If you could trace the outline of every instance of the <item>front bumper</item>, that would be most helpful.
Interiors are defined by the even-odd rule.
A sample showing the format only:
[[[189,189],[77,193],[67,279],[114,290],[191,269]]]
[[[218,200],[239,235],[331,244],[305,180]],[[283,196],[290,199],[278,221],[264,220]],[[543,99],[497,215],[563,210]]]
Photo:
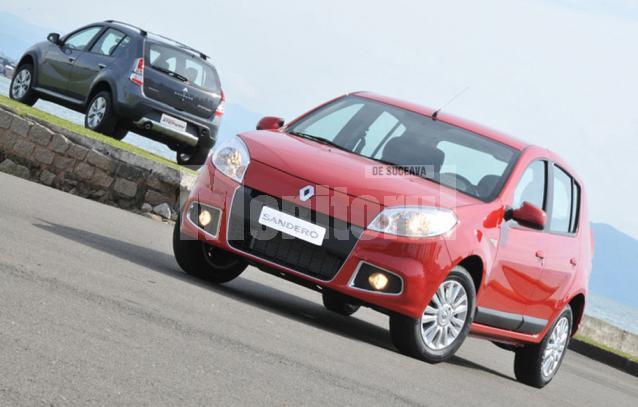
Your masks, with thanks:
[[[402,314],[414,318],[419,318],[433,294],[452,268],[451,261],[444,238],[417,239],[386,236],[352,224],[354,241],[350,241],[351,248],[347,248],[343,260],[332,274],[324,270],[336,267],[331,261],[326,267],[318,256],[323,248],[317,248],[315,252],[298,257],[305,260],[295,265],[274,254],[280,247],[271,247],[272,252],[251,250],[236,241],[238,214],[233,208],[236,196],[246,190],[252,188],[239,185],[207,164],[201,172],[196,185],[185,202],[181,228],[182,234],[242,256],[257,266],[287,274],[313,285],[334,290],[353,298],[364,304],[385,312]],[[353,286],[356,274],[364,264],[372,265],[399,277],[402,281],[401,292],[389,294],[362,289]],[[187,219],[187,211],[193,202],[220,209],[221,213],[219,226],[214,234],[206,233]],[[279,183],[295,182],[293,177],[271,181]],[[309,255],[314,260],[308,261]]]

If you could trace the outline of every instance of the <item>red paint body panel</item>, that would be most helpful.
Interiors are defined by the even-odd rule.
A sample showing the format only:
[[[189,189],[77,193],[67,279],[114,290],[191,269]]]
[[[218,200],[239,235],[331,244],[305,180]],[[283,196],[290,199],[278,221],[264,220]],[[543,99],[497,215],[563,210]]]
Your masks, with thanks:
[[[421,204],[453,209],[460,221],[448,235],[432,238],[413,238],[391,237],[366,229],[332,281],[321,281],[296,271],[233,249],[227,242],[227,221],[234,194],[240,185],[216,170],[209,159],[186,203],[197,201],[222,209],[222,221],[217,238],[206,236],[189,222],[183,222],[182,233],[245,257],[258,264],[263,264],[340,292],[383,310],[419,318],[437,288],[455,266],[469,258],[479,259],[482,268],[477,300],[477,306],[513,314],[518,314],[549,321],[544,329],[535,335],[511,331],[475,323],[471,333],[493,340],[515,343],[540,342],[563,307],[579,295],[586,296],[593,247],[588,219],[587,200],[583,183],[559,157],[544,149],[532,146],[487,128],[446,114],[440,114],[438,119],[474,132],[521,150],[521,155],[502,191],[496,199],[487,203],[415,176],[387,179],[369,176],[368,168],[379,164],[375,161],[278,131],[253,131],[240,135],[250,152],[251,162],[243,182],[249,188],[351,223],[365,229],[384,206],[412,204],[408,199],[422,199]],[[506,219],[506,212],[513,202],[515,188],[528,165],[538,159],[553,161],[571,174],[580,185],[582,193],[579,230],[572,236],[555,234],[528,229]],[[404,280],[404,289],[399,295],[387,295],[351,288],[349,283],[358,265],[363,261],[392,272]],[[370,93],[355,93],[361,96],[430,116],[434,110]],[[307,202],[299,198],[299,189],[309,184],[317,186],[315,198]],[[395,203],[386,201],[388,196],[394,197]],[[538,257],[539,252],[544,254],[544,260]]]

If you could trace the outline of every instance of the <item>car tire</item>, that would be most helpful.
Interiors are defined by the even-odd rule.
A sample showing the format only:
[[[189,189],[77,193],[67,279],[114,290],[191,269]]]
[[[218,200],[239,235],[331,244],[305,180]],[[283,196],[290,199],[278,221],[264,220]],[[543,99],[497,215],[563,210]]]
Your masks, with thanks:
[[[121,124],[117,124],[113,132],[110,136],[111,137],[119,141],[120,141],[125,138],[128,133],[129,133],[129,129],[126,127],[121,125]]]
[[[401,353],[431,363],[437,363],[445,361],[452,357],[463,343],[469,332],[474,317],[476,300],[476,292],[472,278],[466,269],[461,266],[456,266],[441,284],[420,318],[416,319],[401,315],[392,315],[390,319],[390,331],[393,343]]]
[[[18,67],[11,81],[9,89],[9,94],[10,98],[21,103],[32,107],[38,100],[38,96],[33,89],[33,85],[35,80],[33,64],[24,64]]]
[[[196,149],[190,152],[181,151],[177,151],[176,158],[177,164],[190,167],[195,170],[199,169],[206,161],[211,150],[211,148],[197,147]]]
[[[182,235],[180,230],[181,218],[178,218],[174,228],[173,237],[173,249],[176,260],[180,267],[187,273],[197,278],[218,284],[226,283],[236,278],[246,269],[248,265],[246,261],[238,256],[198,240],[191,239]]]
[[[331,311],[345,316],[349,316],[355,313],[360,307],[359,305],[351,303],[346,296],[334,291],[326,289],[322,290],[322,295],[323,303],[325,308]]]
[[[528,345],[516,351],[514,363],[514,370],[515,376],[519,382],[538,388],[544,387],[554,378],[560,367],[564,358],[570,340],[573,320],[573,314],[570,306],[567,306],[558,317],[542,341],[538,344]]]
[[[113,110],[111,93],[107,91],[102,91],[94,95],[87,106],[85,117],[85,127],[89,129],[113,138],[118,139],[123,138],[123,135],[117,131],[119,128],[119,120]]]

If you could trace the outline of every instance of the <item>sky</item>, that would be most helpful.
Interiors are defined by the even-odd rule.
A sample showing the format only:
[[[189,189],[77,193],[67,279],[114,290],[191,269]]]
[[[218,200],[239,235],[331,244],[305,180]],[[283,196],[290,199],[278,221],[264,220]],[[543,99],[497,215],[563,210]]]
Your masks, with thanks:
[[[15,14],[32,23],[65,32],[83,24],[112,18],[126,21],[183,41],[211,55],[220,73],[227,98],[249,110],[292,119],[321,102],[351,91],[368,90],[435,107],[443,105],[461,90],[470,87],[461,97],[445,107],[445,111],[485,124],[532,143],[546,147],[560,154],[584,180],[589,197],[591,220],[610,224],[638,239],[638,218],[633,207],[638,204],[638,109],[638,56],[635,45],[638,34],[638,1],[632,0],[476,0],[363,1],[325,0],[310,3],[291,0],[249,1],[237,0],[127,1],[113,0],[88,6],[84,0],[58,0],[50,3],[39,0],[0,0],[0,10]]]

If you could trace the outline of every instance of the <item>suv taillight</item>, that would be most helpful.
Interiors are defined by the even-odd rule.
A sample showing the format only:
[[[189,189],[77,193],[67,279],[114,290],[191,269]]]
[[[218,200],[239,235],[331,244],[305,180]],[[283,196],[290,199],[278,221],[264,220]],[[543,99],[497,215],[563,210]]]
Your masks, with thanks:
[[[129,78],[132,82],[141,87],[143,87],[144,83],[144,58],[140,58],[135,62],[134,69]]]
[[[224,113],[225,96],[223,91],[221,91],[221,100],[215,112],[215,117],[220,118]]]

